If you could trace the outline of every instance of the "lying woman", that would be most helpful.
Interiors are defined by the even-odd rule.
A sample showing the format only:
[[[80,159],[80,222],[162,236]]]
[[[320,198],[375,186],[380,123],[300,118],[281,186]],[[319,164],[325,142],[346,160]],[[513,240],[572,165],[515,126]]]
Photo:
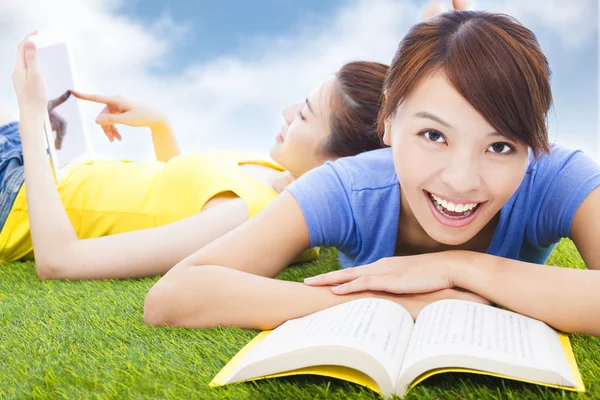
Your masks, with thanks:
[[[600,271],[600,212],[600,166],[583,153],[549,143],[546,121],[552,101],[549,65],[533,33],[508,15],[457,10],[414,26],[401,42],[384,84],[385,100],[378,120],[384,142],[391,147],[327,163],[298,179],[256,217],[182,261],[155,284],[146,297],[144,315],[146,323],[201,327],[228,325],[262,329],[273,328],[282,322],[360,297],[381,296],[402,303],[415,317],[424,305],[441,298],[461,296],[494,303],[540,320],[562,331],[600,335]],[[271,279],[307,248],[322,245],[338,247],[343,270],[299,283]],[[572,238],[590,271],[541,265],[563,237]]]
[[[0,260],[4,262],[35,258],[37,274],[42,278],[69,279],[123,278],[150,276],[163,273],[190,254],[254,216],[293,180],[326,161],[383,147],[376,133],[376,121],[381,102],[381,89],[388,66],[370,62],[351,62],[318,86],[303,103],[287,107],[283,113],[284,123],[271,150],[271,156],[278,164],[267,161],[247,159],[232,150],[180,155],[167,120],[157,110],[129,99],[73,93],[77,97],[107,104],[97,119],[111,141],[120,137],[114,123],[151,127],[157,162],[99,161],[83,163],[75,168],[55,187],[43,147],[43,136],[35,125],[39,117],[35,112],[32,121],[26,121],[33,106],[24,100],[20,102],[22,146],[19,137],[19,124],[0,109],[0,139],[0,184]],[[35,128],[32,133],[23,130],[23,126]],[[312,252],[306,252],[304,259],[316,256]],[[24,179],[27,183],[27,197],[23,183]]]
[[[41,279],[88,279],[140,277],[161,274],[195,251],[238,226],[260,211],[297,177],[327,161],[383,147],[375,128],[382,95],[381,90],[388,66],[371,62],[351,62],[342,67],[339,72],[320,84],[303,102],[286,108],[283,113],[284,123],[270,152],[277,164],[263,160],[247,159],[237,152],[227,151],[181,155],[167,119],[160,111],[141,103],[118,96],[91,95],[70,91],[76,97],[106,105],[96,120],[111,142],[121,137],[114,124],[150,127],[157,162],[99,161],[82,163],[58,184],[59,199],[55,187],[46,178],[49,173],[46,161],[29,142],[42,139],[20,140],[18,123],[0,106],[0,263],[35,258],[37,274]],[[429,18],[440,12],[439,6],[433,3],[424,10],[422,18]],[[307,261],[317,256],[317,250],[307,250],[294,261]],[[453,8],[467,9],[468,0],[453,0]],[[32,109],[27,98],[19,103],[22,112]],[[30,196],[25,195],[25,180]]]

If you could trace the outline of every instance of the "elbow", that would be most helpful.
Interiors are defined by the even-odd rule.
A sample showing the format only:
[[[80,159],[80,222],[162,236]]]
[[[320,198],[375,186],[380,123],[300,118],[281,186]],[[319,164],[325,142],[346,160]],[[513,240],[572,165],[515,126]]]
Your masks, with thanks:
[[[186,275],[181,273],[176,274],[170,273],[169,276],[165,276],[158,281],[149,291],[146,296],[144,303],[144,310],[143,314],[144,322],[149,325],[161,325],[191,327],[205,327],[203,326],[192,326],[189,321],[193,314],[196,320],[203,315],[201,307],[189,310],[185,303],[185,289],[182,288],[180,275]]]
[[[37,277],[41,280],[66,279],[62,276],[63,274],[63,268],[64,266],[61,261],[54,257],[50,257],[46,255],[40,255],[36,253],[35,256],[35,265]]]
[[[174,294],[174,286],[166,279],[162,278],[152,287],[146,296],[144,303],[144,309],[143,314],[144,322],[149,325],[176,325],[173,317],[170,312]]]
[[[78,257],[76,252],[73,252],[72,247],[68,244],[63,242],[61,243],[54,243],[51,245],[40,246],[34,247],[34,257],[37,277],[41,280],[64,280],[68,279],[72,280],[81,279],[77,274],[78,267],[83,261],[81,257]]]
[[[155,284],[146,295],[143,314],[144,322],[149,325],[163,325],[193,328],[212,328],[219,324],[215,315],[214,296],[220,285],[211,273],[211,267],[194,267],[194,272],[184,267],[179,266],[172,269]]]

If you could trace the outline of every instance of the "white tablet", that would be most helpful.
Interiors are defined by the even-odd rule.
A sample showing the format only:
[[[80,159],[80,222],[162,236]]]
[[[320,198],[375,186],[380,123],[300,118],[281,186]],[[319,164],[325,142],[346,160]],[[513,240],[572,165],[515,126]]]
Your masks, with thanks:
[[[32,39],[38,49],[38,57],[40,68],[46,84],[49,102],[44,129],[49,152],[56,178],[60,180],[75,164],[92,159],[92,151],[89,138],[85,126],[82,110],[77,98],[71,95],[68,90],[78,88],[75,75],[75,71],[72,53],[67,42],[61,41],[50,43],[47,38],[37,35]]]

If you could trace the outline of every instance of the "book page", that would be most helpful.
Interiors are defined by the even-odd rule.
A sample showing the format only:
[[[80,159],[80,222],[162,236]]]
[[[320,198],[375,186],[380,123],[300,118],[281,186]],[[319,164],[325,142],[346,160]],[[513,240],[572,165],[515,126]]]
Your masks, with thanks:
[[[389,372],[391,381],[394,382],[400,370],[401,363],[409,340],[414,322],[410,314],[398,304],[388,300],[370,298],[352,301],[326,309],[311,315],[286,322],[272,332],[249,353],[236,369],[238,371],[251,364],[284,354],[317,347],[344,347],[368,354],[377,360]]]
[[[568,366],[557,332],[542,322],[516,313],[476,303],[458,300],[444,300],[430,304],[422,310],[417,319],[402,370],[403,373],[414,363],[428,357],[444,355],[465,355],[494,360],[515,365],[556,372],[573,383],[573,378]]]

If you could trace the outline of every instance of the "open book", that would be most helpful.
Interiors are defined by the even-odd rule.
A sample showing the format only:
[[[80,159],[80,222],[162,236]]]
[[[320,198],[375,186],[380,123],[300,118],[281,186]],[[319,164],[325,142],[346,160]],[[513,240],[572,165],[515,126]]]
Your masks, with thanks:
[[[575,391],[585,391],[573,354],[568,337],[537,320],[512,312],[472,302],[457,300],[444,300],[435,302],[423,308],[415,322],[403,307],[389,300],[368,298],[348,302],[305,317],[288,321],[272,331],[262,332],[239,352],[219,373],[209,385],[214,386],[261,378],[305,374],[323,375],[342,379],[364,385],[387,397],[395,394],[402,398],[407,390],[430,376],[444,372],[468,372],[507,378]]]

